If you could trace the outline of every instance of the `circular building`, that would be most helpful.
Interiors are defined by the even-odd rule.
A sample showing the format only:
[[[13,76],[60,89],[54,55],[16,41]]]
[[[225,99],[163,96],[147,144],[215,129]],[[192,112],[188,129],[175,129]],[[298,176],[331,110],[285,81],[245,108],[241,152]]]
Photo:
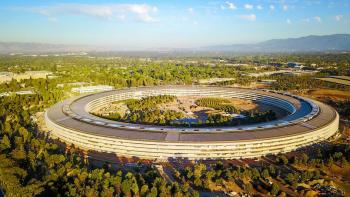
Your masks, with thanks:
[[[257,90],[237,88],[205,86],[156,86],[154,87],[145,87],[116,90],[93,94],[63,101],[53,106],[46,111],[45,116],[46,123],[52,137],[60,140],[68,144],[72,144],[86,151],[94,151],[113,154],[117,156],[133,157],[149,159],[185,158],[190,160],[207,159],[228,159],[251,158],[272,154],[289,152],[299,148],[323,141],[335,134],[338,130],[339,116],[337,112],[329,106],[319,102],[293,95],[265,90]],[[268,122],[236,126],[215,126],[200,128],[194,128],[167,126],[133,124],[104,119],[90,114],[92,110],[103,107],[112,102],[133,98],[140,98],[157,95],[193,96],[208,97],[237,98],[251,100],[255,102],[285,110],[289,114],[281,118]]]

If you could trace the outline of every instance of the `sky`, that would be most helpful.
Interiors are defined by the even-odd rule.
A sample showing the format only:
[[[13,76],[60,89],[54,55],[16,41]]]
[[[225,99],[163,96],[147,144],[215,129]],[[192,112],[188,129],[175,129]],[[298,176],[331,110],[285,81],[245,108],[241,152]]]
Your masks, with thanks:
[[[2,0],[0,4],[0,42],[32,42],[76,45],[107,46],[119,49],[184,48],[202,47],[203,46],[254,43],[272,39],[296,37],[311,35],[323,35],[341,33],[350,33],[350,0],[243,0],[214,0],[210,1],[200,0],[175,0],[171,1],[159,0],[140,1],[84,0],[67,1],[31,0]]]

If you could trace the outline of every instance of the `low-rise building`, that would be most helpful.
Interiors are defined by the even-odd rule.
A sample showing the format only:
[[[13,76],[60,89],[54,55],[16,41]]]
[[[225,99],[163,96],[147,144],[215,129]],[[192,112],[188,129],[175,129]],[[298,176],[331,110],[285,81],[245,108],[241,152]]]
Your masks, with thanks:
[[[30,78],[34,79],[45,78],[50,75],[52,75],[52,72],[48,71],[25,71],[27,72],[17,74],[10,72],[0,72],[0,83],[2,83],[10,81],[13,79],[17,80],[18,81],[26,79],[30,79]]]
[[[287,66],[291,68],[296,68],[303,67],[302,63],[296,62],[289,62],[288,61]]]
[[[198,83],[201,84],[211,84],[220,82],[229,81],[235,80],[235,78],[211,78],[207,79],[202,79],[198,80]]]
[[[8,96],[12,93],[10,92],[2,92],[4,93],[0,93],[0,97],[3,97]]]
[[[19,80],[32,78],[33,79],[45,78],[49,75],[52,75],[52,72],[48,71],[26,71],[26,72],[19,74],[15,75],[14,78],[19,81]]]
[[[89,93],[105,91],[109,91],[114,89],[114,87],[113,86],[103,85],[98,85],[94,86],[88,86],[72,88],[71,91],[73,92],[82,94],[83,93]]]
[[[24,91],[19,91],[15,92],[15,94],[20,95],[29,95],[36,94],[31,90],[22,90]]]
[[[11,72],[0,72],[0,83],[5,83],[3,82],[11,81],[13,77],[14,74]]]

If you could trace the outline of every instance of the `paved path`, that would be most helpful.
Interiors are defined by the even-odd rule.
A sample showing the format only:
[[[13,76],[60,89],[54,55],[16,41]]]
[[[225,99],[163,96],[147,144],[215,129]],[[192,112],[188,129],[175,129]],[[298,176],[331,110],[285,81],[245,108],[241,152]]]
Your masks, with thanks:
[[[165,172],[163,166],[161,165],[157,165],[155,166],[157,170],[160,175],[164,179],[169,183],[175,182],[174,181],[174,179],[169,177],[170,174],[171,176],[171,173],[169,173],[169,174]]]

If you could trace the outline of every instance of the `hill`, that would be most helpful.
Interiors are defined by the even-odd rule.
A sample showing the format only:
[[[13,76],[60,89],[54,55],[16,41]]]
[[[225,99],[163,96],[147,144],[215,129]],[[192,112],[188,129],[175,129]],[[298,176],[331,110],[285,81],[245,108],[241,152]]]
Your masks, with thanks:
[[[295,52],[335,52],[350,51],[350,34],[334,34],[332,35],[328,35],[318,36],[312,35],[304,37],[281,39],[274,39],[254,44],[242,44],[222,45],[185,49],[167,49],[166,52],[174,54],[179,53],[189,53],[187,52],[204,53],[221,52],[228,53],[232,52],[241,53],[248,53],[255,52],[262,53]],[[105,46],[101,47],[82,45],[64,45],[40,43],[29,43],[7,42],[0,42],[0,54],[19,53],[37,53],[70,52],[77,52],[81,51],[92,52],[128,52],[132,51],[134,52],[137,50],[117,49],[112,46]],[[140,50],[137,52],[162,52],[162,49],[153,49],[151,50]]]
[[[213,51],[250,52],[315,52],[338,51],[350,51],[350,34],[335,34],[331,35],[318,36],[312,35],[304,37],[296,38],[278,39],[274,39],[262,42],[255,44],[240,44],[226,45],[222,45],[207,47],[203,48],[203,50]]]

